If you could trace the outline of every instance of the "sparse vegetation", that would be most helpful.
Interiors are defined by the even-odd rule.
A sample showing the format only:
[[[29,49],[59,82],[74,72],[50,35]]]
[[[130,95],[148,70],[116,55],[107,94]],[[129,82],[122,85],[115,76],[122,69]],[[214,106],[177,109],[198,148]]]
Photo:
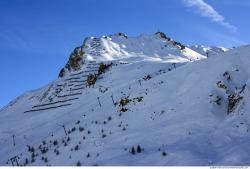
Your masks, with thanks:
[[[124,107],[125,106],[131,101],[127,96],[126,98],[122,98],[120,101],[120,106]]]
[[[73,127],[71,130],[71,132],[75,132],[76,131],[76,127]]]
[[[149,80],[153,77],[150,75],[148,75],[144,77],[143,80],[147,81],[145,80]]]
[[[221,105],[221,101],[222,99],[218,96],[216,96],[216,98],[215,102],[217,105]]]
[[[120,112],[127,112],[129,110],[126,108],[122,108],[121,107]]]

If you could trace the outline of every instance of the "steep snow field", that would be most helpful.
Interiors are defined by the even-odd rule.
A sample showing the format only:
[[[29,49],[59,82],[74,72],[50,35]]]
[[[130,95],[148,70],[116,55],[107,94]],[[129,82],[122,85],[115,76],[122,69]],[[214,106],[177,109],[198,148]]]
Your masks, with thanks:
[[[205,57],[188,48],[182,49],[156,35],[145,35],[133,39],[120,36],[111,36],[100,38],[87,38],[81,48],[77,48],[78,52],[70,58],[77,57],[80,50],[84,51],[83,60],[70,61],[61,77],[44,87],[27,93],[19,97],[0,111],[0,146],[1,165],[12,165],[9,159],[18,156],[12,164],[28,165],[125,165],[250,165],[250,144],[249,140],[250,102],[249,104],[250,86],[249,78],[250,72],[250,46],[244,46],[204,59]],[[96,74],[96,82],[89,87],[89,74]],[[107,65],[104,70],[100,73],[100,63]],[[98,42],[97,47],[92,44],[93,39]],[[96,48],[102,48],[102,52],[96,52]]]

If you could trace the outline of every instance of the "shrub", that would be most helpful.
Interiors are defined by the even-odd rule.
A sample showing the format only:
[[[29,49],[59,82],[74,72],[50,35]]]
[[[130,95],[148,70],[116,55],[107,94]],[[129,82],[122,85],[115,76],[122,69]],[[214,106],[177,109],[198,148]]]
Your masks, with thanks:
[[[127,108],[123,108],[119,111],[122,112],[127,112],[129,110]]]
[[[76,127],[73,127],[71,130],[71,132],[74,132],[76,129]]]
[[[146,80],[150,80],[152,77],[149,75],[146,76],[142,79]]]
[[[142,97],[137,97],[132,100],[136,100],[138,102],[142,102],[143,101],[143,97],[141,96]]]
[[[79,125],[79,130],[80,132],[84,131],[84,128],[80,126]]]
[[[218,96],[216,96],[216,100],[214,101],[218,104],[216,105],[221,105],[221,101],[222,99]]]
[[[76,151],[80,150],[79,149],[79,146],[77,144],[74,149]]]
[[[54,140],[53,144],[54,146],[58,145],[58,141],[56,140]]]
[[[180,46],[182,51],[183,50],[186,48],[185,46],[181,44]]]
[[[166,152],[162,152],[162,156],[166,156],[168,154]]]
[[[112,117],[110,115],[108,118],[108,121],[111,121],[112,119]]]
[[[128,99],[128,97],[124,98],[123,97],[120,101],[120,106],[124,107],[126,105],[132,100]]]

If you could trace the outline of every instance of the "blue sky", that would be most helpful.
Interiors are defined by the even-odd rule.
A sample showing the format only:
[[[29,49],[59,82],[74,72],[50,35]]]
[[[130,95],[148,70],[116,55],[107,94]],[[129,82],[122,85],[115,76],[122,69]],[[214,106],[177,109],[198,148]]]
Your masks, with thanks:
[[[153,33],[159,30],[164,32],[173,38],[185,44],[194,44],[217,45],[230,47],[250,43],[250,38],[249,34],[250,24],[248,17],[250,16],[250,0],[0,0],[0,56],[1,60],[0,73],[1,78],[0,89],[0,108],[19,95],[26,91],[44,86],[56,78],[61,67],[63,67],[67,60],[69,55],[73,48],[81,44],[86,36],[100,36],[106,34],[112,34],[118,32],[124,32],[130,36],[134,36],[144,33]]]

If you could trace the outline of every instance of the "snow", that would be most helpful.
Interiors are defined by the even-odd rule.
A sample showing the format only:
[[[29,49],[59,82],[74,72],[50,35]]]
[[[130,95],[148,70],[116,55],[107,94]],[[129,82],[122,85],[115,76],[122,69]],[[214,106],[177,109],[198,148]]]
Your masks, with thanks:
[[[29,165],[38,165],[75,166],[78,161],[83,165],[91,166],[96,165],[112,166],[123,165],[153,165],[157,166],[188,165],[250,165],[249,126],[250,117],[249,113],[250,105],[249,100],[250,46],[244,46],[221,53],[208,59],[189,48],[182,50],[172,45],[171,41],[166,41],[155,35],[143,35],[133,38],[126,38],[122,36],[113,35],[113,36],[99,38],[97,48],[106,49],[96,55],[91,47],[86,47],[84,56],[86,60],[79,71],[69,72],[65,77],[57,79],[44,87],[27,93],[23,95],[0,111],[0,143],[1,147],[0,156],[0,165],[11,165],[11,163],[6,164],[7,160],[17,155],[19,156],[18,162],[23,165],[27,157]],[[90,71],[97,74],[100,62],[107,64],[112,62],[113,66],[103,74],[99,76],[94,87],[87,87],[85,82]],[[228,113],[229,94],[244,97],[234,104],[232,112]],[[33,146],[35,150],[35,161],[31,163],[32,153],[28,151],[26,145]],[[136,150],[139,144],[143,151],[133,155],[130,151],[133,146]],[[33,111],[42,108],[56,107],[66,104],[71,105],[45,110]],[[125,106],[120,105],[120,100],[128,98],[128,102]],[[83,45],[91,44],[94,38],[88,38]],[[219,87],[218,80],[225,85],[226,89]],[[42,147],[47,147],[48,151],[42,153]],[[15,146],[13,146],[12,135],[15,135]],[[62,125],[64,125],[68,133],[65,135]],[[164,44],[168,44],[166,48],[161,49]],[[58,144],[54,145],[54,140],[58,140]],[[216,104],[217,96],[221,99]],[[69,136],[71,141],[65,141]],[[117,104],[113,104],[112,97]],[[80,132],[79,127],[85,129]],[[41,158],[48,158],[47,162]],[[167,156],[162,156],[164,151]],[[79,88],[79,84],[81,89],[73,90]]]
[[[230,49],[224,47],[218,46],[212,46],[196,45],[192,45],[194,46],[189,46],[189,48],[195,51],[200,54],[205,56],[209,55],[209,56],[223,53],[229,51]]]
[[[140,56],[144,58],[153,57],[163,61],[167,60],[172,57],[176,57],[177,58],[181,57],[188,60],[196,60],[205,58],[206,57],[188,48],[181,50],[172,43],[172,42],[162,38],[155,34],[153,35],[143,34],[137,37],[130,37],[124,38],[126,37],[116,35],[106,36],[99,38],[92,37],[87,39],[84,44],[85,48],[85,52],[86,60],[94,60],[98,62],[103,61],[108,61],[117,60],[125,58],[136,57]]]

